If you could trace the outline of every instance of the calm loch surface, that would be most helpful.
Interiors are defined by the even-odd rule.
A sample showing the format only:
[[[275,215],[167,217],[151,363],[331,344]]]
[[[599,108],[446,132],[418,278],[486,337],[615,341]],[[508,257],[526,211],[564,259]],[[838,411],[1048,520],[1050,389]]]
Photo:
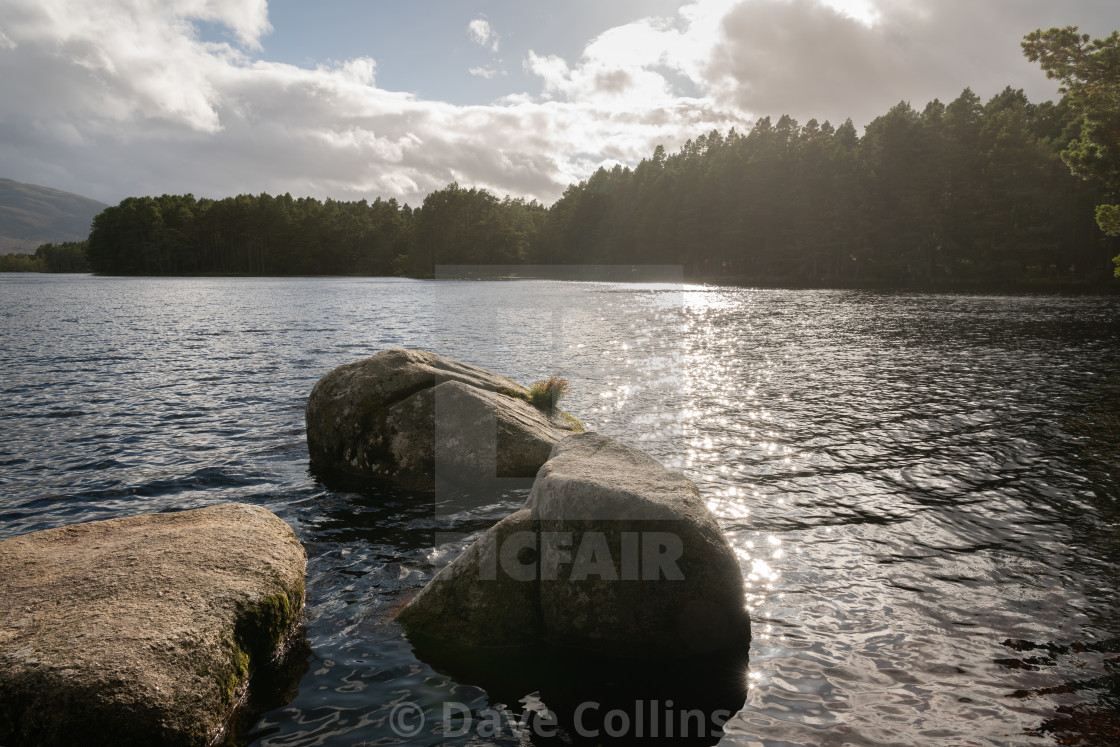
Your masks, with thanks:
[[[549,704],[531,690],[507,700],[420,661],[390,615],[468,541],[525,499],[516,488],[465,511],[440,511],[439,502],[371,486],[325,486],[308,472],[302,408],[315,381],[334,367],[389,347],[422,347],[530,382],[558,373],[572,382],[566,407],[589,427],[645,450],[695,480],[738,552],[747,581],[754,632],[745,705],[726,723],[721,743],[734,745],[905,744],[918,745],[1108,743],[1120,706],[1120,512],[1116,449],[1120,434],[1102,424],[1120,401],[1120,298],[967,296],[546,282],[429,282],[371,279],[150,279],[0,275],[0,539],[69,523],[238,500],[263,505],[291,523],[309,552],[307,650],[242,738],[256,745],[522,744],[516,733],[448,735],[437,717],[444,702],[463,703],[477,714],[502,707],[511,720]],[[427,719],[415,737],[400,737],[393,707],[414,702]]]

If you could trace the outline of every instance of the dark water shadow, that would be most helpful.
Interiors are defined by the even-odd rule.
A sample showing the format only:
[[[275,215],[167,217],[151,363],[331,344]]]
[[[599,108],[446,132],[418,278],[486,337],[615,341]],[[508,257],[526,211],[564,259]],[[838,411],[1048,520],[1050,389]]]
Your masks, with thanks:
[[[747,692],[748,653],[679,660],[637,661],[546,645],[503,649],[473,649],[413,635],[410,639],[417,657],[437,671],[461,683],[485,689],[492,707],[501,704],[506,706],[525,740],[534,745],[577,745],[669,743],[687,745],[713,745],[723,736],[722,726],[744,706]],[[486,715],[474,712],[458,714],[444,727],[451,736],[466,728],[469,719],[479,723]]]
[[[326,479],[316,474],[321,484],[330,491],[329,498],[317,501],[313,518],[309,519],[306,529],[311,533],[304,538],[305,542],[352,543],[359,541],[390,544],[407,551],[431,545],[431,528],[436,516],[434,494],[429,491],[410,490],[386,481],[348,476],[333,475]]]
[[[258,667],[251,672],[249,689],[245,698],[233,715],[226,731],[225,747],[241,747],[258,738],[260,734],[250,735],[250,731],[264,713],[285,707],[293,701],[298,693],[300,682],[308,672],[314,656],[306,637],[306,629],[301,626],[281,656]]]
[[[330,493],[330,500],[317,501],[314,519],[309,524],[310,535],[304,538],[311,542],[346,543],[362,542],[391,545],[405,552],[431,548],[437,533],[468,534],[485,530],[517,508],[528,495],[532,480],[498,480],[468,484],[440,484],[434,489],[418,489],[380,478],[315,470],[310,472],[316,481]]]
[[[1003,645],[1016,655],[994,660],[998,664],[1010,669],[1059,673],[1058,683],[1046,687],[1014,691],[1010,697],[1026,701],[1047,696],[1059,696],[1066,700],[1036,726],[1025,733],[1037,737],[1052,737],[1057,744],[1071,745],[1120,744],[1120,638],[1059,644],[1053,642],[1037,643],[1015,639],[1004,640]],[[1070,671],[1079,671],[1079,676],[1067,676]]]

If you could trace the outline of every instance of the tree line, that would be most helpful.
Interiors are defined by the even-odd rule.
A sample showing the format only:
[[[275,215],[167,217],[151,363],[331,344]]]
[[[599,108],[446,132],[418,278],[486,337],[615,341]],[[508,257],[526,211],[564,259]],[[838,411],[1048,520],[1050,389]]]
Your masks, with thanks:
[[[662,146],[634,167],[601,168],[587,180],[570,186],[552,207],[452,184],[431,193],[415,208],[389,200],[347,202],[262,194],[211,200],[188,195],[128,198],[95,217],[86,252],[91,269],[105,274],[334,274],[431,276],[438,265],[670,264],[684,266],[686,276],[746,282],[823,285],[1106,283],[1118,246],[1097,226],[1094,207],[1108,199],[1104,184],[1072,175],[1061,158],[1080,133],[1084,115],[1066,99],[1034,105],[1020,90],[1007,89],[985,103],[968,88],[948,105],[934,99],[919,112],[904,101],[870,123],[861,137],[850,120],[836,127],[828,122],[760,119],[749,132],[706,132],[669,155]]]
[[[1038,280],[1089,282],[1109,277],[1116,248],[1094,223],[1094,206],[1103,196],[1102,188],[1071,175],[1059,156],[1079,128],[1080,118],[1065,102],[1033,105],[1022,92],[1008,88],[985,104],[968,88],[948,105],[934,99],[919,112],[904,101],[870,123],[860,138],[850,120],[837,127],[812,120],[802,125],[790,117],[760,119],[748,134],[711,132],[690,141],[677,153],[667,156],[661,148],[634,168],[601,169],[585,182],[570,187],[552,208],[535,248],[537,262],[563,261],[682,264],[687,275],[706,277],[730,276],[750,281],[821,284],[1017,283]]]
[[[86,256],[87,241],[79,242],[45,243],[39,246],[33,254],[22,253],[0,254],[0,272],[36,272],[59,273],[78,273],[87,272],[91,269]]]

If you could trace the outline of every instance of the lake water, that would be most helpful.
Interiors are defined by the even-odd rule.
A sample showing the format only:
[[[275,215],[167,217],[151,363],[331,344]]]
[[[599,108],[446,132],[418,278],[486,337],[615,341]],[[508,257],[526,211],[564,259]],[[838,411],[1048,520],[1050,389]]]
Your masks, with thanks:
[[[591,428],[645,450],[695,480],[742,560],[754,630],[745,704],[724,726],[723,745],[904,744],[938,745],[1047,744],[1080,737],[1104,742],[1120,720],[1120,507],[1114,450],[1120,434],[1096,427],[1120,402],[1120,298],[935,295],[554,282],[428,282],[386,279],[133,279],[0,274],[0,539],[70,523],[238,500],[263,505],[290,523],[308,550],[307,646],[241,739],[255,745],[526,744],[516,733],[448,735],[435,717],[444,702],[466,703],[476,714],[502,706],[511,717],[542,706],[538,692],[505,699],[420,661],[390,615],[478,532],[517,507],[526,493],[514,489],[448,518],[429,500],[375,487],[323,485],[308,473],[303,407],[314,382],[334,367],[390,347],[423,347],[529,382],[559,373],[572,383],[565,407]],[[429,719],[417,735],[404,739],[391,716],[401,703],[415,703]]]

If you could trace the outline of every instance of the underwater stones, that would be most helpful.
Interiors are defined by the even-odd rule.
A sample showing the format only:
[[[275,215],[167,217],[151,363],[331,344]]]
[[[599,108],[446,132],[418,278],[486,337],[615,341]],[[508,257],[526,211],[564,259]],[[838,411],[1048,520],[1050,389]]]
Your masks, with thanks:
[[[746,652],[750,641],[750,623],[739,562],[693,483],[643,453],[596,433],[583,433],[559,441],[541,470],[522,509],[496,525],[435,576],[397,616],[411,634],[474,646],[517,645],[535,641],[626,657],[652,658],[704,656],[718,652]]]
[[[532,477],[560,438],[583,429],[576,420],[560,412],[546,414],[528,403],[528,389],[503,376],[426,351],[394,349],[338,367],[322,378],[311,391],[306,409],[307,441],[313,469],[385,477],[412,487],[431,488],[437,477],[463,482],[508,477]]]
[[[189,511],[134,516],[39,531],[0,542],[0,745],[208,745],[220,739],[247,687],[250,672],[279,654],[297,627],[303,605],[306,556],[290,527],[264,508],[242,504],[223,504]]]

